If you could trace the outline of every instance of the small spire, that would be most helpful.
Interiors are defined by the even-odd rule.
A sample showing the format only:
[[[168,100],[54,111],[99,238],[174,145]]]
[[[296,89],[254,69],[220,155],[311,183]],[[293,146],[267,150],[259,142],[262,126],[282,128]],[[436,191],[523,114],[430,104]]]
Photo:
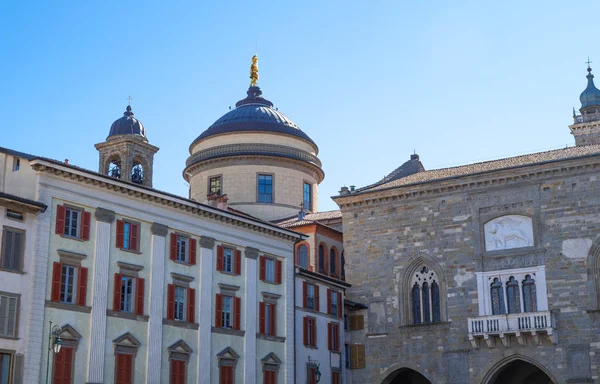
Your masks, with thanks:
[[[257,82],[259,78],[258,69],[258,57],[259,56],[255,55],[252,58],[252,62],[250,70],[250,78],[251,80],[250,85],[251,87],[255,87],[257,86]]]
[[[128,99],[128,106],[131,106],[131,102],[132,98],[131,96],[128,96],[127,101]]]
[[[576,111],[574,107],[573,108],[573,118],[576,118]]]

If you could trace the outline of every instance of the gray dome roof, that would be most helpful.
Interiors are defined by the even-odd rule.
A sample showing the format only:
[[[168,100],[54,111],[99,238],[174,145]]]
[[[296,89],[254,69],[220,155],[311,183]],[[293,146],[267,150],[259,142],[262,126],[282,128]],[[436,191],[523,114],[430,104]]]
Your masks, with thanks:
[[[110,132],[107,139],[112,136],[123,135],[137,135],[142,137],[146,142],[146,131],[142,123],[137,119],[133,117],[134,114],[131,109],[131,106],[127,106],[124,116],[118,119],[111,125]]]
[[[280,112],[273,108],[273,103],[263,98],[260,88],[256,86],[252,86],[248,89],[246,98],[237,102],[235,108],[221,117],[199,136],[195,139],[191,146],[199,141],[214,135],[237,132],[249,132],[253,131],[272,132],[294,136],[305,140],[316,146],[313,140],[288,118]]]
[[[594,76],[591,72],[591,68],[588,66],[588,76],[587,74],[588,83],[586,89],[581,93],[580,97],[581,107],[582,109],[587,107],[594,106],[600,106],[600,90],[595,87],[593,80]]]

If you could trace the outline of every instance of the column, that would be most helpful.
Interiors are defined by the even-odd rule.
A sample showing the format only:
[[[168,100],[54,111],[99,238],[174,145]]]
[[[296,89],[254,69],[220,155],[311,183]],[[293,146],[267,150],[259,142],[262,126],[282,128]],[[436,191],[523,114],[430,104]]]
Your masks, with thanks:
[[[113,211],[108,210],[101,208],[97,208],[95,212],[96,224],[96,238],[94,260],[92,301],[91,320],[90,343],[88,373],[87,383],[105,383],[103,375],[104,371],[106,328],[106,316],[108,292],[111,224],[114,220],[115,216]]]
[[[200,239],[200,254],[199,263],[200,275],[198,291],[199,303],[197,317],[199,325],[198,334],[198,352],[197,375],[197,383],[202,384],[211,384],[211,368],[216,360],[216,356],[211,356],[212,349],[211,344],[212,339],[213,299],[212,285],[214,269],[213,258],[214,239],[202,236]]]
[[[257,267],[258,249],[250,247],[246,247],[245,252],[245,295],[244,306],[241,311],[245,314],[245,332],[244,355],[244,383],[251,384],[256,382],[256,349],[257,319],[257,284],[258,278]]]
[[[151,227],[151,241],[152,245],[151,252],[151,259],[149,297],[148,345],[146,382],[150,384],[160,384],[161,380],[162,354],[162,322],[164,310],[165,297],[164,290],[164,280],[166,257],[166,238],[168,231],[167,226],[157,223],[153,223]]]

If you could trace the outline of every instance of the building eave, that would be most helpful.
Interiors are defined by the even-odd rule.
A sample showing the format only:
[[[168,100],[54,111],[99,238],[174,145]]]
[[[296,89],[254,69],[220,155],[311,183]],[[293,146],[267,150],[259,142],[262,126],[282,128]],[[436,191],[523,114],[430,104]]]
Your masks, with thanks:
[[[296,275],[304,276],[312,279],[317,280],[330,285],[334,285],[342,289],[346,289],[351,287],[352,285],[344,281],[325,275],[297,266],[296,269]]]

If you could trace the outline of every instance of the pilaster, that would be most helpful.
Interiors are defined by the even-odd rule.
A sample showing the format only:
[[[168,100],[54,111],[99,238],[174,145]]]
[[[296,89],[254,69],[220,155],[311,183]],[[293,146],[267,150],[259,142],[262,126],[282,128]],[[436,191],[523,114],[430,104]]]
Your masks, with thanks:
[[[212,336],[211,332],[212,326],[212,320],[213,298],[212,291],[214,266],[213,265],[213,260],[214,238],[201,237],[199,242],[200,244],[200,257],[199,261],[200,275],[198,290],[199,294],[199,301],[197,319],[199,319],[198,340],[198,352],[197,379],[199,384],[211,384],[211,372],[210,367],[215,357],[211,355],[212,348],[211,347]]]
[[[295,379],[294,375],[295,371],[295,355],[294,334],[295,330],[294,326],[295,308],[295,296],[294,292],[295,278],[295,262],[293,261],[294,249],[292,248],[287,254],[292,256],[285,259],[284,263],[285,307],[285,339],[285,352],[283,368],[285,369],[285,383],[295,383]],[[341,346],[344,345],[343,337],[344,333],[342,330],[342,341]],[[345,373],[342,372],[342,377],[345,377]],[[341,367],[345,367],[342,363]]]
[[[152,384],[160,384],[161,378],[162,358],[162,322],[164,310],[164,282],[166,255],[166,236],[168,232],[167,226],[157,223],[153,223],[151,227],[151,240],[152,244],[151,253],[150,284],[149,291],[150,289],[148,332],[147,376],[146,377],[147,383]]]
[[[90,341],[88,373],[87,383],[104,383],[105,339],[106,341],[106,314],[108,302],[108,291],[111,225],[114,220],[114,212],[102,208],[98,208],[95,213],[96,223],[96,235],[93,282],[92,300]]]
[[[257,310],[257,265],[258,249],[247,247],[245,251],[245,301],[244,305],[245,321],[244,367],[244,383],[250,384],[256,382],[256,356]]]

